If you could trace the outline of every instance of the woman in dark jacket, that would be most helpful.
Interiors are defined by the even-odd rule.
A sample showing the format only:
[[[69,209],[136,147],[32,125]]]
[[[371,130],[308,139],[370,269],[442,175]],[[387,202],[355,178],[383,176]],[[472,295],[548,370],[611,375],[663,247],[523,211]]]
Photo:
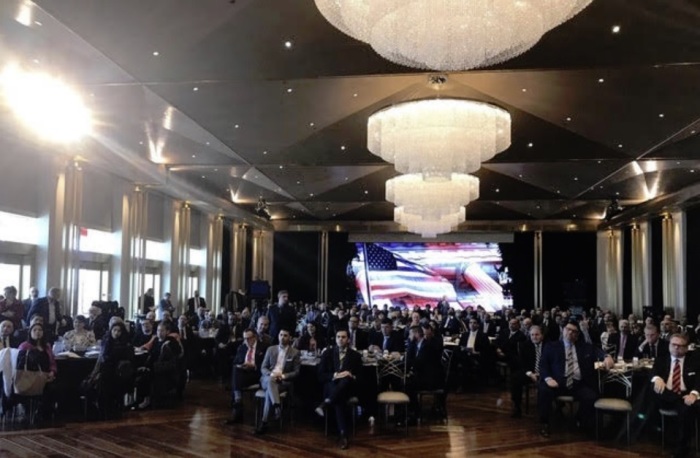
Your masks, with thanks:
[[[26,364],[29,370],[40,370],[47,374],[47,381],[41,402],[40,411],[41,416],[46,420],[50,418],[54,413],[55,395],[55,380],[57,372],[57,367],[51,345],[44,339],[44,329],[42,324],[34,323],[31,326],[27,335],[27,340],[19,346],[20,355],[24,351],[24,358],[26,358]],[[18,368],[24,368],[24,363],[20,356],[17,364]]]
[[[131,390],[133,384],[134,368],[133,364],[134,358],[134,349],[128,339],[128,335],[125,326],[122,322],[115,322],[103,338],[99,361],[100,378],[101,382],[99,403],[104,415],[109,416],[118,411],[125,393]]]

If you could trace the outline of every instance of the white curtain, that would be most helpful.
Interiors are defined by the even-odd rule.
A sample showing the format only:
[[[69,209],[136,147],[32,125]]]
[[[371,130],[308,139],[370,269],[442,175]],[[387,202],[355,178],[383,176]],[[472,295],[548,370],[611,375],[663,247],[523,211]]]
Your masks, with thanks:
[[[241,290],[246,290],[245,279],[245,265],[247,245],[246,244],[246,237],[247,231],[245,225],[234,223],[232,224],[231,239],[231,281],[232,289],[236,291]]]
[[[121,266],[128,268],[128,272],[130,281],[130,300],[126,307],[128,317],[135,311],[130,309],[132,305],[139,308],[137,312],[143,309],[143,305],[139,301],[145,291],[146,244],[148,229],[148,194],[137,187],[125,202],[129,205],[128,211],[129,219],[127,224],[123,224],[123,228],[128,229],[128,233],[122,235],[128,239],[129,252],[129,256]],[[122,271],[122,278],[125,278],[126,273]]]
[[[58,187],[64,186],[62,190],[57,189],[57,207],[62,205],[62,209],[57,209],[57,213],[62,213],[62,238],[60,250],[62,254],[61,279],[62,298],[63,312],[73,315],[77,314],[78,288],[78,274],[80,266],[80,227],[83,197],[83,175],[80,163],[71,161],[66,167],[63,178],[58,180]],[[63,198],[59,203],[59,196]]]
[[[662,269],[663,303],[665,308],[672,308],[677,319],[686,314],[686,277],[685,254],[684,250],[686,239],[686,224],[684,212],[680,211],[665,216],[662,222]]]
[[[222,284],[221,280],[222,270],[223,225],[223,220],[221,216],[209,217],[207,245],[206,274],[206,285],[205,290],[210,302],[210,308],[218,313],[221,308],[221,290]]]
[[[651,279],[650,256],[650,225],[646,221],[632,227],[631,232],[631,262],[632,304],[633,312],[638,316],[642,316],[643,307],[651,305]]]
[[[605,310],[609,310],[620,315],[622,311],[622,231],[618,230],[598,231],[597,244],[597,285],[598,307]]]

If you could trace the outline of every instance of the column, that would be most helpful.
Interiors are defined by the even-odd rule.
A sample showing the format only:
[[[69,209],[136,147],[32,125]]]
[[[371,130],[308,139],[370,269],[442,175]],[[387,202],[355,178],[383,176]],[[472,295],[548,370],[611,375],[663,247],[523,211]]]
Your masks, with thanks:
[[[125,202],[124,214],[128,215],[126,223],[122,225],[123,229],[122,236],[122,253],[128,253],[128,256],[122,256],[120,263],[122,271],[122,280],[121,295],[129,298],[129,304],[125,306],[127,316],[132,316],[144,307],[139,301],[145,291],[146,245],[148,230],[148,194],[137,185],[124,200]],[[156,302],[161,298],[155,298]]]
[[[328,283],[328,259],[329,237],[328,231],[322,231],[319,240],[320,245],[319,250],[319,275],[317,287],[318,295],[318,300],[327,303],[328,301],[328,293],[327,289]]]
[[[187,287],[189,272],[190,223],[190,205],[186,202],[173,202],[173,211],[171,241],[171,256],[169,266],[170,275],[164,283],[165,288],[164,292],[168,291],[170,292],[178,314],[182,313],[185,309],[187,298]]]
[[[605,310],[609,310],[617,314],[622,313],[622,230],[610,230],[598,232],[597,243],[597,285],[598,307]]]
[[[673,310],[675,319],[686,315],[686,272],[685,257],[686,227],[685,214],[682,210],[665,215],[662,222],[662,272],[663,300],[664,308]]]
[[[648,222],[642,222],[633,226],[631,232],[631,255],[632,309],[633,313],[638,316],[642,316],[643,312],[643,307],[651,305],[651,269],[650,256],[651,252],[650,231],[650,226]]]
[[[534,301],[533,303],[535,308],[539,309],[543,307],[543,293],[542,270],[542,231],[535,231],[534,236],[534,273],[533,277],[534,283]]]
[[[221,308],[221,301],[222,297],[221,290],[222,249],[223,237],[223,219],[220,215],[213,217],[209,217],[208,224],[208,231],[206,251],[206,260],[204,290],[202,294],[206,294],[211,309],[218,313]]]
[[[231,236],[231,288],[236,291],[246,289],[245,280],[246,241],[246,230],[245,226],[234,222],[232,225]]]

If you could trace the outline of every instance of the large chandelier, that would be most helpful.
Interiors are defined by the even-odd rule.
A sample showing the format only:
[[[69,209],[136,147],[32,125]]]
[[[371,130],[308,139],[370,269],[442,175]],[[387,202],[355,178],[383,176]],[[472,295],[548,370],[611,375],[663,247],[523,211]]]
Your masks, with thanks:
[[[439,234],[450,232],[466,219],[465,207],[460,207],[456,213],[452,213],[436,219],[425,219],[419,215],[408,213],[404,207],[396,207],[394,210],[394,220],[406,228],[410,232],[416,233],[426,238],[435,237]]]
[[[367,43],[381,56],[393,62],[411,67],[447,71],[455,71],[487,66],[506,61],[523,53],[535,45],[545,33],[570,19],[590,4],[591,0],[340,0],[314,0],[321,13],[332,25],[351,37]]]
[[[448,180],[452,173],[471,173],[479,169],[482,163],[509,147],[511,139],[511,117],[507,111],[499,107],[483,102],[461,99],[446,98],[420,100],[404,102],[383,109],[371,115],[368,121],[368,150],[394,165],[397,171],[410,174],[421,173],[424,180],[435,181]]]

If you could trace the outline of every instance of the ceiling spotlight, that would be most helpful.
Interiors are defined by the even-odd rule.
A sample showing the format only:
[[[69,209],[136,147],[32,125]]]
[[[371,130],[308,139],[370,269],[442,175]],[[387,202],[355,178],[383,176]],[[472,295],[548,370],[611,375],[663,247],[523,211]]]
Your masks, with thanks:
[[[238,129],[240,127],[239,124],[235,124],[234,127],[236,129]]]
[[[612,33],[615,34],[619,33],[621,31],[621,27],[618,25],[614,25],[611,30],[612,30]]]
[[[599,78],[598,81],[599,83],[603,83],[604,82],[604,78]]]
[[[286,92],[288,93],[292,93],[293,92],[293,88],[289,87],[291,88],[287,88]]]
[[[195,92],[196,92],[200,89],[198,87],[194,87],[193,90]]]
[[[355,92],[353,95],[353,98],[357,98],[358,96],[357,92],[356,94]]]
[[[578,177],[574,177],[574,179],[573,177],[574,181],[578,181]]]
[[[573,119],[571,117],[567,117],[566,120],[568,122],[569,122]]]
[[[366,190],[364,192],[365,195],[369,194],[369,192],[370,191]]]
[[[528,91],[527,90],[526,88],[522,88],[522,92],[524,93]]]
[[[196,158],[196,155],[194,154],[190,157],[195,158]]]
[[[207,177],[204,175],[202,175],[201,178],[204,179]]]
[[[623,148],[623,145],[622,144],[618,144],[618,148]]]
[[[314,127],[315,125],[315,123],[314,122],[310,122],[309,125],[310,127]]]
[[[534,145],[533,143],[528,143],[527,146],[528,148],[532,148]]]
[[[285,166],[281,165],[280,164],[279,169],[283,169],[284,167]]]
[[[339,148],[344,151],[346,148],[346,147],[347,146],[343,145]]]
[[[284,43],[284,47],[287,49],[291,49],[293,46],[293,42],[291,41],[285,41]]]
[[[7,65],[0,75],[0,88],[8,104],[22,123],[46,139],[55,142],[70,142],[78,140],[91,131],[92,127],[92,114],[83,102],[81,95],[62,81],[45,73],[24,70],[14,65]]]
[[[152,55],[157,57],[158,55],[159,57],[159,52],[157,51],[153,51]]]
[[[262,154],[264,155],[267,155],[268,151],[266,150],[264,151],[263,152]]]
[[[498,189],[497,187],[495,190],[496,193],[499,193],[500,191],[499,187]]]
[[[208,141],[205,143],[208,147],[210,144],[210,142]]]
[[[660,117],[658,118],[664,118],[665,115],[662,113],[661,112],[658,116]]]

